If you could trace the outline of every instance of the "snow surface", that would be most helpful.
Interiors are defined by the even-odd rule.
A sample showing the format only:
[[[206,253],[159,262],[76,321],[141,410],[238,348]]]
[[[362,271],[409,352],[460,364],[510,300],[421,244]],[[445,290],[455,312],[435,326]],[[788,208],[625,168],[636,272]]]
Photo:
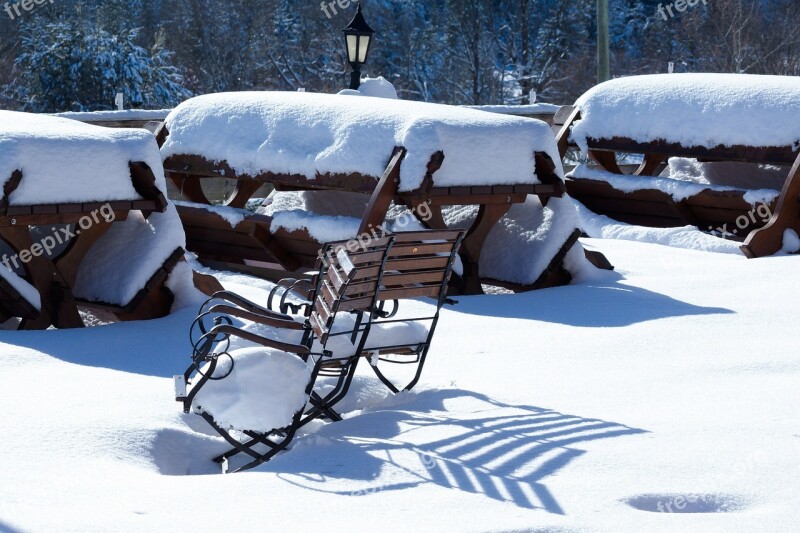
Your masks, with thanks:
[[[586,239],[583,243],[606,254],[618,271],[570,286],[517,295],[458,297],[459,304],[443,311],[421,383],[414,392],[390,397],[364,364],[342,408],[344,422],[309,424],[288,452],[247,474],[223,476],[209,458],[228,448],[197,415],[184,415],[172,396],[171,376],[189,365],[187,332],[202,295],[179,294],[186,307],[160,320],[69,331],[1,332],[0,390],[7,409],[0,421],[4,453],[11,461],[0,482],[0,529],[12,531],[167,531],[256,530],[264,527],[336,531],[373,531],[394,523],[415,531],[526,531],[705,532],[798,531],[800,524],[796,495],[800,489],[800,431],[797,425],[800,379],[796,325],[800,288],[796,257],[746,258],[637,242]],[[238,274],[220,274],[225,286],[253,299],[266,299],[268,283]],[[658,503],[676,510],[705,511],[696,513],[658,512]]]
[[[689,147],[693,146],[711,148],[718,146],[800,147],[800,127],[791,126],[800,123],[800,77],[733,74],[709,74],[688,73],[650,75],[619,78],[598,85],[579,98],[576,104],[581,110],[582,120],[576,123],[571,136],[583,151],[587,152],[587,139],[625,137],[641,142],[660,140]]]
[[[688,176],[684,174],[675,174],[678,178],[668,177],[660,177],[625,175],[617,174],[584,164],[580,164],[566,176],[570,179],[587,179],[607,182],[614,188],[620,191],[628,193],[644,189],[655,189],[670,195],[676,201],[680,201],[700,193],[705,190],[709,190],[721,192],[742,190],[734,187],[725,186],[685,180]],[[747,191],[744,199],[752,205],[765,203],[769,204],[779,196],[780,191],[772,189],[757,189]]]
[[[114,222],[111,227],[91,248],[82,262],[73,292],[76,297],[90,301],[96,301],[118,305],[127,305],[139,290],[143,289],[150,279],[176,249],[185,247],[185,234],[176,208],[170,203],[165,213],[153,213],[146,220],[140,211],[132,211],[126,220]]]
[[[42,204],[138,200],[142,197],[136,193],[131,182],[129,162],[141,161],[149,165],[155,175],[157,188],[167,191],[157,144],[153,135],[145,130],[133,129],[114,129],[86,124],[64,118],[0,110],[0,180],[6,181],[15,170],[22,170],[23,176],[20,185],[10,196],[10,205],[33,205]]]
[[[286,92],[244,92],[205,95],[188,100],[171,112],[166,121],[170,134],[162,149],[163,158],[175,155],[199,155],[214,161],[225,161],[239,174],[252,174],[267,172],[298,174],[313,179],[317,173],[359,173],[380,177],[395,146],[403,146],[409,151],[401,167],[400,191],[409,191],[420,187],[432,154],[442,149],[446,160],[434,176],[435,185],[441,186],[536,183],[534,151],[544,151],[555,161],[560,161],[553,134],[544,122],[436,104],[377,98],[351,98],[338,95]]]
[[[226,429],[251,430],[263,433],[290,426],[294,415],[303,408],[308,400],[305,390],[311,375],[311,364],[303,361],[299,356],[263,347],[252,347],[231,351],[229,356],[221,356],[213,375],[217,378],[228,375],[224,379],[210,380],[199,390],[192,403],[192,411],[196,413],[207,413],[213,417],[217,424]],[[207,374],[210,365],[206,364],[201,369],[202,374]]]

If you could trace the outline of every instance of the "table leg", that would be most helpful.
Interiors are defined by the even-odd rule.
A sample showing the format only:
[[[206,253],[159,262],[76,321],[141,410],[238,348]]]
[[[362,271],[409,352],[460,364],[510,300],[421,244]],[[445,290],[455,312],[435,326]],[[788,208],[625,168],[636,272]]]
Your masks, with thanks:
[[[463,242],[460,254],[464,270],[463,277],[463,295],[483,294],[479,268],[479,263],[483,247],[490,232],[497,223],[511,208],[513,204],[485,204],[480,206],[477,218],[468,232]]]
[[[200,180],[197,176],[191,176],[173,173],[167,173],[167,176],[183,196],[189,201],[200,204],[211,205],[210,201],[205,194],[202,188]]]
[[[235,208],[244,209],[247,203],[252,197],[265,183],[248,180],[238,180],[235,190],[226,198],[224,205]]]
[[[602,168],[607,171],[616,174],[623,174],[617,163],[615,152],[589,150],[589,158],[596,163]]]

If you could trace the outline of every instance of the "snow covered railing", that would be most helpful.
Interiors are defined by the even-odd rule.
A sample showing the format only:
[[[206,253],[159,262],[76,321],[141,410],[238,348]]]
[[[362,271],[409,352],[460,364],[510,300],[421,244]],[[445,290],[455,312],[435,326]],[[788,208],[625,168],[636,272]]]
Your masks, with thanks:
[[[163,122],[171,111],[170,109],[154,110],[128,109],[130,110],[85,112],[66,112],[54,114],[53,116],[59,117],[99,126],[115,128],[142,128],[151,123],[156,123]]]
[[[21,317],[21,328],[78,327],[83,326],[75,300],[92,305],[100,303],[121,318],[142,318],[168,312],[171,303],[161,290],[166,278],[183,255],[183,232],[177,214],[164,196],[166,185],[156,144],[151,135],[144,131],[108,129],[55,117],[0,111],[0,175],[4,180],[0,202],[0,238],[12,252],[3,256],[4,282],[9,283],[38,311],[33,317],[28,308],[5,314]]]
[[[582,96],[573,107],[562,108],[556,116],[557,140],[562,157],[572,142],[609,174],[593,172],[580,167],[568,176],[567,191],[594,211],[631,223],[666,227],[693,224],[702,230],[745,241],[742,250],[749,257],[769,255],[781,250],[785,231],[800,231],[800,210],[794,200],[800,193],[800,129],[790,117],[800,114],[800,78],[792,77],[715,74],[675,74],[622,78],[599,85]],[[643,161],[633,176],[661,176],[639,182],[612,177],[623,174],[617,162],[617,154],[643,154]],[[756,210],[771,216],[753,216]]]
[[[184,102],[169,115],[164,127],[157,134],[167,175],[184,197],[198,204],[211,204],[202,187],[203,179],[236,179],[237,187],[224,203],[240,209],[265,182],[281,190],[326,190],[364,194],[365,206],[353,238],[382,227],[391,203],[407,206],[416,217],[422,210],[431,214],[422,222],[437,229],[447,228],[441,211],[444,206],[481,206],[461,253],[464,266],[461,290],[473,294],[481,291],[479,264],[482,249],[493,227],[514,205],[523,204],[530,195],[538,196],[542,206],[564,193],[563,172],[553,134],[544,122],[449,106],[346,95],[268,92],[207,95]],[[298,264],[295,249],[282,250],[275,240],[262,240],[261,249],[268,248],[288,271]],[[528,285],[539,278],[539,274],[513,277],[509,280]],[[181,206],[193,225],[200,223],[198,215]],[[187,233],[202,233],[201,226],[187,229]],[[556,249],[557,262],[565,257]],[[213,260],[214,252],[200,255]],[[246,263],[253,258],[242,257],[239,263]],[[197,241],[198,248],[208,247]]]

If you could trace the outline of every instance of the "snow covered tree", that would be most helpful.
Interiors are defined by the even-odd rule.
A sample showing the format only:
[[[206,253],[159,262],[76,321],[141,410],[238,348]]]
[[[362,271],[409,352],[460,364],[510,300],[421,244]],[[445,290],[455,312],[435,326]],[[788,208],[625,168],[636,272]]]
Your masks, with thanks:
[[[112,109],[116,93],[123,92],[127,101],[150,108],[173,106],[191,95],[182,85],[182,77],[176,67],[170,65],[171,53],[163,49],[156,48],[150,52],[136,44],[138,30],[119,30],[117,34],[111,34],[100,28],[87,28],[66,23],[32,23],[25,26],[21,32],[20,51],[15,62],[15,79],[6,88],[6,93],[13,93],[22,110],[40,112],[101,110]]]

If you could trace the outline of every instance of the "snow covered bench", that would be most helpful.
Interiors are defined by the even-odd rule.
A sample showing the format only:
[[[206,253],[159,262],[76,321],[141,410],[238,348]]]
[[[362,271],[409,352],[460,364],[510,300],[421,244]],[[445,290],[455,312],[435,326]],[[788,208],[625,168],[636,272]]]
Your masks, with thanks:
[[[416,216],[424,203],[432,215],[423,222],[428,228],[447,229],[442,206],[479,205],[479,213],[473,218],[461,254],[464,264],[462,291],[469,293],[481,292],[481,255],[490,232],[514,205],[524,204],[530,195],[538,196],[542,205],[564,194],[563,176],[554,139],[547,125],[539,121],[441,105],[363,97],[301,93],[264,92],[209,95],[191,99],[172,111],[158,135],[167,175],[186,198],[195,203],[211,204],[202,187],[203,180],[224,178],[237,180],[238,186],[225,202],[228,206],[241,208],[263,183],[272,183],[277,190],[331,190],[364,194],[365,208],[353,238],[383,224],[391,204],[407,206]],[[200,222],[194,212],[191,224]]]
[[[18,276],[38,294],[37,307],[36,316],[31,316],[30,309],[12,310],[5,304],[6,315],[22,317],[21,328],[79,327],[83,324],[77,309],[79,303],[93,306],[99,303],[120,318],[150,318],[167,313],[171,302],[162,289],[166,277],[183,254],[183,234],[179,218],[164,196],[165,184],[157,145],[146,131],[112,130],[55,117],[0,111],[0,175],[4,180],[0,205],[0,238],[8,252],[4,257],[4,267],[10,271],[4,280]]]
[[[800,130],[792,117],[800,115],[800,79],[792,77],[714,74],[674,74],[622,78],[596,86],[580,98],[574,107],[562,109],[556,116],[557,140],[562,157],[573,142],[602,169],[602,173],[580,166],[567,178],[568,193],[592,210],[629,223],[665,227],[689,224],[744,241],[743,252],[750,257],[769,255],[781,249],[784,229],[800,230],[800,211],[796,199],[800,193],[798,149],[800,145]],[[615,154],[643,154],[643,161],[632,177],[623,177]],[[752,216],[756,211],[773,216]]]

